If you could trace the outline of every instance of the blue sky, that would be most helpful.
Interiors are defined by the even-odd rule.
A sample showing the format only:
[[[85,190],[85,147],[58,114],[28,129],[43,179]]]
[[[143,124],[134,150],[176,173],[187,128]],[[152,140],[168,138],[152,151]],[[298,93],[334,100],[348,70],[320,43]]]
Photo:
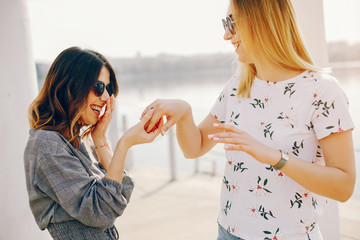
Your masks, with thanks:
[[[220,20],[226,13],[228,1],[221,0],[184,0],[180,1],[166,0],[138,0],[134,1],[122,0],[36,0],[26,0],[30,18],[34,55],[37,61],[52,61],[60,51],[70,46],[78,46],[95,49],[109,57],[132,57],[139,53],[144,56],[152,56],[162,53],[187,55],[192,54],[201,54],[221,52],[233,52],[233,48],[222,39],[223,33],[222,25]],[[360,42],[360,0],[353,0],[324,0],[324,9],[326,36],[328,41],[346,40],[351,43]]]

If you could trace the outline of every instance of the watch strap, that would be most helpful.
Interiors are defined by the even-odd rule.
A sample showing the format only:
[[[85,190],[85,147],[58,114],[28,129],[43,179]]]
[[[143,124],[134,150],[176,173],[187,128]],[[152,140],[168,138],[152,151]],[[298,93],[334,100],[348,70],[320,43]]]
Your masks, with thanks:
[[[281,158],[279,162],[275,165],[273,167],[278,170],[279,170],[286,164],[289,159],[288,155],[283,152],[284,151],[279,150],[281,154]]]

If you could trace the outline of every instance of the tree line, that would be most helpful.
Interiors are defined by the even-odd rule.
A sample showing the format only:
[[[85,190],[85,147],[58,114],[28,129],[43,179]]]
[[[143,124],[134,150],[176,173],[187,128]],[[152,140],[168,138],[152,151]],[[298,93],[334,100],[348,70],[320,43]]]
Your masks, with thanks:
[[[208,54],[187,56],[183,56],[167,54],[160,54],[154,57],[143,57],[139,56],[132,58],[121,58],[109,59],[115,70],[119,84],[126,86],[139,86],[145,83],[154,85],[159,84],[177,84],[190,81],[204,81],[208,82],[213,81],[224,81],[230,77],[236,65],[236,55],[233,53],[216,53],[214,54]],[[349,43],[340,41],[341,42],[331,42],[327,44],[329,61],[334,62],[360,61],[360,43],[350,45]],[[39,83],[39,87],[41,87],[50,65],[46,63],[36,63],[37,76]]]

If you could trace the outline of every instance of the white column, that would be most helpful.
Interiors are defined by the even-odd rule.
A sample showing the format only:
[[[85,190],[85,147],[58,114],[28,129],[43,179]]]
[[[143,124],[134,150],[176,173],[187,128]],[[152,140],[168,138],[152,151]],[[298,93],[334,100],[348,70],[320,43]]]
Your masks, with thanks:
[[[37,84],[35,68],[35,63],[33,58],[29,25],[29,19],[24,0],[0,0],[0,7],[0,98],[1,106],[0,129],[1,136],[0,145],[1,158],[0,177],[0,239],[12,240],[25,239],[34,239],[39,240],[51,238],[47,232],[41,232],[37,226],[29,208],[24,172],[23,158],[23,154],[28,135],[29,126],[27,118],[27,112],[29,104],[33,100],[37,93]]]
[[[300,28],[304,38],[305,43],[310,54],[316,65],[323,67],[328,67],[328,59],[325,35],[324,17],[323,8],[323,0],[292,0],[299,22]],[[325,213],[320,220],[320,227],[323,234],[323,238],[326,239],[336,240],[340,239],[339,222],[339,218],[338,203],[333,200],[329,200],[329,203]]]
[[[325,34],[324,16],[323,9],[323,0],[292,0],[293,5],[298,19],[299,26],[307,48],[313,60],[318,66],[323,67],[328,67],[328,59],[326,43]]]

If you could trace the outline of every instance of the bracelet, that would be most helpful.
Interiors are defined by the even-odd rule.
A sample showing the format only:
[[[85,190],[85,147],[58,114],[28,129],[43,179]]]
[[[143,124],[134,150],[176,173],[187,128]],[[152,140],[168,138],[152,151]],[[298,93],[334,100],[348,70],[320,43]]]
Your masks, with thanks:
[[[273,166],[275,169],[279,170],[286,164],[289,159],[288,155],[283,152],[284,151],[279,150],[281,154],[281,158],[279,162]]]
[[[104,145],[96,146],[93,148],[98,149],[105,147],[109,145],[107,141]]]

